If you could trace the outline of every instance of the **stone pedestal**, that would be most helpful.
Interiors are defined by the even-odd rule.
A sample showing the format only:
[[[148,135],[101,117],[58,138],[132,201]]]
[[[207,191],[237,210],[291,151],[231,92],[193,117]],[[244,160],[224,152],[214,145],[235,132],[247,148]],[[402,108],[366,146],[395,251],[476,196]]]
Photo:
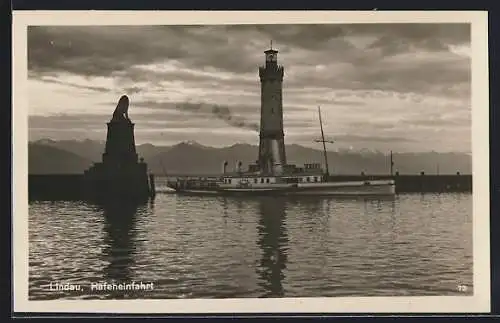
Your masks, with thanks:
[[[134,124],[129,120],[123,119],[118,121],[112,120],[106,124],[108,128],[105,150],[103,157],[103,163],[115,165],[126,163],[138,163],[138,156],[136,152],[134,133]]]
[[[142,159],[138,162],[138,156],[136,152],[134,133],[134,124],[128,119],[114,119],[107,123],[107,129],[108,127],[105,150],[102,156],[102,162],[94,164],[90,169],[85,172],[87,197],[105,202],[106,201],[120,199],[147,199],[154,194],[154,188],[150,187],[149,179],[147,169],[147,165]]]

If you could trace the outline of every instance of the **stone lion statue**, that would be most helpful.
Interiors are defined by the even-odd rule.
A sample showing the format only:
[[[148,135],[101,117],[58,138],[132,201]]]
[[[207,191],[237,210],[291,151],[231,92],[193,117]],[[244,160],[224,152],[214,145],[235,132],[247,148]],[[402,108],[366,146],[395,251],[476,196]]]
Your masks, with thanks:
[[[113,114],[113,116],[112,120],[116,121],[125,120],[130,120],[128,115],[129,99],[126,95],[124,95],[120,97],[120,98]]]

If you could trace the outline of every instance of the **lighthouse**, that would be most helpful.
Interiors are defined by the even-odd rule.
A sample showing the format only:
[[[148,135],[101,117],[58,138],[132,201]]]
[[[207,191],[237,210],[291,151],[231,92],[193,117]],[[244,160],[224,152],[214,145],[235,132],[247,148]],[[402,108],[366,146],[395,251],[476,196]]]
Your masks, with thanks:
[[[258,164],[261,174],[280,174],[287,165],[284,140],[283,119],[283,98],[282,94],[284,70],[283,66],[278,64],[278,51],[272,48],[265,51],[265,64],[259,67],[259,74],[261,85],[261,105],[260,134]]]

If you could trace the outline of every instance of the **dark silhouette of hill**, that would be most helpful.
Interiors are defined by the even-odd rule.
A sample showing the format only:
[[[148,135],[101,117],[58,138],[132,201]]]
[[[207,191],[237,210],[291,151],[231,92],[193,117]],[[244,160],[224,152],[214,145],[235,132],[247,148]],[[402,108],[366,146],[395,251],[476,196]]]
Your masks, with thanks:
[[[245,144],[238,144],[220,149],[204,147],[204,148],[183,144],[179,144],[166,151],[155,156],[148,161],[151,169],[155,173],[162,174],[161,163],[166,173],[199,174],[215,174],[221,172],[223,161],[228,161],[228,171],[234,170],[237,161],[242,161],[244,166],[255,162],[258,150],[257,146]],[[471,174],[471,158],[468,154],[454,153],[397,153],[393,154],[394,166],[394,171],[398,171],[402,174],[417,174],[423,171],[428,174],[454,174],[458,171],[463,174]],[[328,152],[329,169],[332,174],[358,174],[363,171],[368,174],[390,174],[390,157],[379,152]],[[320,162],[324,166],[324,155],[322,151],[294,144],[287,146],[287,159],[290,164],[302,165],[306,163]]]
[[[154,156],[158,155],[159,153],[168,151],[171,147],[172,146],[157,146],[147,143],[145,144],[137,145],[136,147],[136,151],[139,156],[143,158],[147,161],[151,160]]]
[[[91,165],[92,161],[68,151],[42,144],[30,143],[28,153],[28,168],[30,174],[70,174],[81,173]]]
[[[43,139],[32,142],[36,144],[48,146],[70,152],[95,162],[101,161],[102,157],[102,153],[104,152],[105,142],[103,141],[96,141],[87,139],[82,141],[72,140],[61,140],[57,141],[49,139]]]
[[[137,145],[137,152],[148,164],[150,170],[156,174],[216,174],[221,172],[223,162],[228,161],[228,171],[233,170],[236,163],[241,160],[245,168],[249,164],[255,162],[258,150],[257,146],[246,144],[236,144],[228,147],[218,148],[204,146],[196,142],[189,141],[170,146],[157,146],[150,144]],[[394,171],[398,171],[402,174],[417,174],[423,171],[427,174],[454,174],[458,171],[463,174],[471,174],[472,166],[471,156],[463,153],[448,153],[425,152],[421,153],[394,153],[393,158],[395,163]],[[83,160],[97,162],[101,161],[104,148],[104,142],[88,140],[81,141],[67,140],[60,141],[46,140],[40,140],[35,143],[36,152],[32,157],[34,164],[36,159],[42,159],[45,163],[44,169],[58,171],[62,169],[83,171],[81,162],[76,159],[57,155],[51,156],[50,150],[43,150],[38,146],[43,146],[69,152],[75,155],[81,156]],[[380,152],[366,151],[350,151],[328,152],[329,169],[332,174],[358,174],[363,171],[368,174],[388,174],[390,170],[389,156]],[[290,164],[300,165],[305,163],[318,162],[324,164],[323,151],[293,144],[286,147],[287,159]],[[30,153],[33,148],[30,143]],[[55,165],[52,167],[50,161]]]
[[[98,141],[86,139],[82,141],[74,140],[61,140],[57,141],[49,139],[42,139],[33,142],[33,143],[52,147],[71,152],[94,162],[98,162],[102,161],[102,157],[105,147],[105,141]],[[161,152],[167,151],[170,147],[155,146],[151,144],[147,143],[141,145],[137,145],[136,149],[138,154],[146,160],[147,160]]]

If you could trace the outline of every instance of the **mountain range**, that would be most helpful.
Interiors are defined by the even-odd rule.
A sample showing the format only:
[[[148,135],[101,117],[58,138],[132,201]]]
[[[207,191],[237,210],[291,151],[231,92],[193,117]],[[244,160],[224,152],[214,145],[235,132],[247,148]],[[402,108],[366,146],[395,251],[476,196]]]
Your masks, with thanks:
[[[136,149],[138,154],[146,161],[151,172],[158,175],[167,174],[216,174],[221,172],[223,162],[228,161],[228,170],[232,170],[238,161],[242,161],[243,165],[254,163],[257,157],[258,147],[250,144],[236,144],[228,147],[218,148],[205,146],[193,141],[189,141],[170,146],[157,146],[150,144],[137,145]],[[104,150],[105,142],[101,141],[87,140],[82,141],[42,139],[28,143],[29,174],[43,174],[82,173],[94,162],[101,162]],[[462,153],[421,152],[423,153],[393,153],[394,170],[402,174],[417,174],[423,171],[427,174],[454,174],[458,172],[465,174],[472,174],[472,160],[471,155]],[[367,174],[388,174],[390,170],[390,160],[388,155],[377,151],[331,151],[327,153],[330,173],[335,174],[358,174],[363,171]],[[324,156],[321,150],[306,147],[295,144],[291,144],[286,147],[287,160],[289,164],[301,165],[305,163],[319,162],[324,165]]]

